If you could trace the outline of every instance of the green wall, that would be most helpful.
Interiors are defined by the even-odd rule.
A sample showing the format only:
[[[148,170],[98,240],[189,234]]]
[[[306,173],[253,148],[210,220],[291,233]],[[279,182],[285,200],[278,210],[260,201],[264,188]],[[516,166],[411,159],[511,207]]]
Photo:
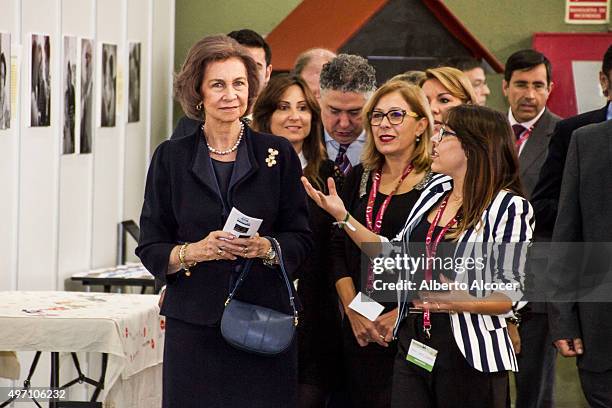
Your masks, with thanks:
[[[608,32],[608,25],[569,25],[564,23],[565,0],[445,0],[444,2],[472,33],[503,63],[511,53],[522,48],[530,48],[533,32]],[[233,30],[247,27],[265,35],[270,31],[302,1],[299,0],[176,0],[175,65],[175,70],[179,68],[190,46],[205,34],[226,33]],[[507,109],[501,90],[502,75],[490,74],[488,79],[492,94],[488,97],[490,106],[500,109]],[[183,114],[176,104],[174,115],[175,122]]]
[[[206,35],[225,33],[244,28],[250,28],[265,36],[299,4],[302,0],[176,0],[175,23],[175,71],[178,71],[190,47],[198,40]],[[183,114],[179,105],[175,103],[174,112],[174,118],[175,124]]]

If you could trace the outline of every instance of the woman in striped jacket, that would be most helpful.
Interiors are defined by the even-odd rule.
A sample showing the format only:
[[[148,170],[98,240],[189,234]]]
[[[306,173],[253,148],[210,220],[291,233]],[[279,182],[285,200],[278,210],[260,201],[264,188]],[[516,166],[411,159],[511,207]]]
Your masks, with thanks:
[[[518,370],[514,351],[504,319],[513,313],[513,301],[520,299],[525,251],[533,231],[533,209],[521,193],[517,159],[512,140],[512,132],[504,115],[487,108],[473,105],[461,105],[448,111],[444,125],[434,140],[432,170],[439,174],[432,179],[409,214],[405,225],[394,241],[401,241],[414,258],[420,249],[429,260],[449,255],[455,259],[472,257],[472,266],[463,269],[445,269],[437,263],[400,277],[416,283],[416,290],[421,287],[418,279],[429,281],[433,278],[439,283],[448,284],[449,291],[419,291],[419,299],[412,298],[410,292],[404,291],[399,295],[400,310],[394,334],[399,340],[394,372],[392,407],[505,407],[508,401],[508,370]],[[338,221],[343,222],[352,239],[372,256],[389,251],[386,247],[375,251],[372,245],[362,246],[366,242],[385,241],[354,221],[331,187],[329,195],[323,195],[305,183],[308,193]],[[495,282],[503,290],[490,290]]]

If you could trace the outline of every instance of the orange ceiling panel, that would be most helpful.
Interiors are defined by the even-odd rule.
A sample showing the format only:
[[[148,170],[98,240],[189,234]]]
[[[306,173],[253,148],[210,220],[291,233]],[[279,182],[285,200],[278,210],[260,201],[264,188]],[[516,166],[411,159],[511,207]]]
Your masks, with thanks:
[[[282,71],[291,70],[296,58],[301,52],[314,47],[321,47],[336,51],[344,44],[378,11],[386,4],[388,0],[305,0],[300,4],[265,38],[273,52],[272,66],[274,70]]]

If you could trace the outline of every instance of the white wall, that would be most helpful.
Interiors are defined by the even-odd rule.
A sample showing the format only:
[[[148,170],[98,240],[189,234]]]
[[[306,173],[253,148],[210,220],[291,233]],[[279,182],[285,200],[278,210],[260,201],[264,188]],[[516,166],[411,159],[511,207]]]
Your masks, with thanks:
[[[0,0],[0,31],[10,33],[14,51],[21,47],[21,63],[18,68],[19,87],[10,130],[0,130],[0,149],[4,156],[0,163],[0,290],[63,290],[72,273],[93,268],[113,266],[116,260],[116,225],[123,220],[132,219],[138,222],[148,164],[152,148],[171,133],[171,88],[174,48],[174,0]],[[62,155],[63,93],[63,35],[94,39],[94,128],[91,154]],[[49,127],[29,127],[31,33],[43,33],[51,36],[51,123]],[[100,108],[99,75],[100,47],[101,42],[118,44],[116,127],[104,128],[98,127],[98,112]],[[140,122],[127,123],[129,42],[141,42]],[[34,380],[40,387],[48,383],[48,355],[44,355]],[[20,353],[23,379],[27,373],[33,353]],[[77,106],[80,97],[77,86]]]
[[[0,208],[0,290],[63,290],[65,283],[74,272],[114,265],[116,258],[116,231],[118,221],[129,219],[138,221],[150,152],[158,142],[169,135],[171,130],[171,88],[174,39],[174,0],[0,0],[0,31],[11,33],[13,49],[21,48],[21,63],[18,69],[19,83],[18,95],[9,130],[0,130],[0,151],[4,152],[4,159],[0,161],[0,178],[2,197]],[[95,41],[94,62],[94,125],[92,154],[61,155],[63,108],[63,35],[91,38]],[[51,36],[51,124],[47,127],[29,127],[31,33],[43,33]],[[99,77],[100,47],[101,42],[118,44],[117,87],[117,118],[115,127],[99,128],[97,119],[100,106]],[[141,42],[140,121],[127,124],[129,42]]]

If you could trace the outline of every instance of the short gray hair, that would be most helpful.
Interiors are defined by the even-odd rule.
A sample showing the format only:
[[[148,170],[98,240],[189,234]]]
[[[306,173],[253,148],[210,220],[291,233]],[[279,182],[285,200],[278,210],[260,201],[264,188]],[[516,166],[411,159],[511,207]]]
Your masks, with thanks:
[[[353,92],[365,94],[370,94],[376,90],[376,79],[374,67],[370,65],[366,59],[356,55],[344,54],[340,54],[335,58],[323,66],[320,77],[320,85],[321,91],[330,90],[335,90],[345,92]]]
[[[299,76],[305,68],[312,60],[316,56],[323,57],[327,57],[330,62],[336,55],[333,51],[323,48],[311,48],[297,56],[292,73]]]

